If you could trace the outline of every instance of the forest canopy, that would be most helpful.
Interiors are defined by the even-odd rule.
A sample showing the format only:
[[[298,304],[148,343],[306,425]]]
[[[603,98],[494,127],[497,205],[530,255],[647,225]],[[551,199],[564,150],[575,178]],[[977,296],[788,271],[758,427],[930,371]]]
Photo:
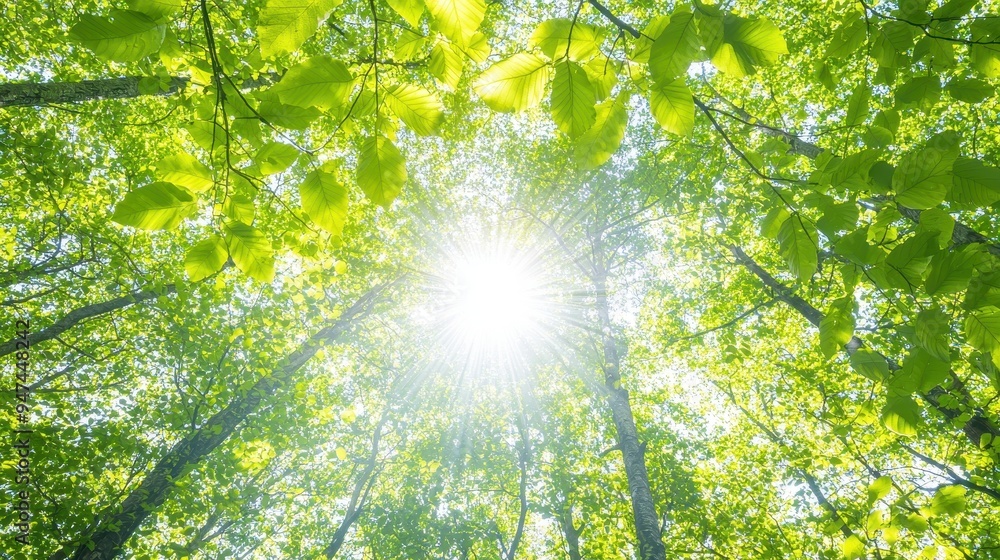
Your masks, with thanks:
[[[4,403],[2,559],[198,558],[515,559],[1000,559],[1000,109],[1000,5],[990,0],[743,1],[285,0],[21,0],[0,5],[0,286]]]

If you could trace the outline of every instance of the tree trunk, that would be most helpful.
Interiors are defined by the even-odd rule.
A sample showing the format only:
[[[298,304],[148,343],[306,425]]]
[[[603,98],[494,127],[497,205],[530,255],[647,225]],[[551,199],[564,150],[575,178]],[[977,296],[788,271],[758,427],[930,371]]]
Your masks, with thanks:
[[[596,293],[596,306],[601,330],[604,359],[604,378],[608,404],[611,409],[616,432],[618,449],[622,452],[632,506],[641,560],[665,560],[665,547],[662,541],[659,519],[654,504],[644,457],[645,446],[639,440],[627,390],[621,386],[621,359],[609,312],[607,285],[607,273],[601,253],[600,239],[595,245],[595,269],[594,286]]]
[[[104,560],[116,557],[124,544],[138,528],[148,515],[165,502],[177,479],[181,478],[227,439],[234,432],[247,416],[257,411],[277,391],[282,388],[289,378],[311,358],[322,344],[333,342],[350,329],[354,320],[365,314],[385,287],[381,286],[372,289],[341,315],[335,323],[320,330],[287,357],[282,366],[270,376],[263,377],[209,419],[201,428],[180,440],[154,467],[124,501],[114,509],[114,514],[98,522],[97,528],[86,541],[73,551],[66,547],[51,556],[50,560],[72,559],[77,560]]]
[[[166,90],[153,93],[142,93],[139,86],[142,76],[128,76],[126,77],[70,82],[16,83],[0,84],[0,108],[19,106],[40,106],[73,103],[101,99],[112,99],[133,98],[145,95],[154,95],[167,96],[172,95],[184,89],[190,80],[184,77],[172,77]]]
[[[573,521],[572,505],[567,498],[563,510],[559,516],[560,527],[566,540],[568,553],[570,560],[581,560],[580,546],[579,544],[580,530],[576,528]]]
[[[127,76],[125,77],[90,80],[76,82],[10,83],[0,84],[0,108],[23,106],[44,106],[54,104],[70,104],[103,99],[125,99],[146,96],[171,96],[185,89],[189,83],[189,78],[176,76],[170,77],[166,90],[148,91],[140,91],[141,76]],[[281,77],[276,74],[261,74],[258,78],[242,81],[239,85],[242,90],[254,89],[272,84]]]
[[[739,247],[729,246],[728,248],[739,263],[752,273],[780,299],[796,310],[818,329],[824,315],[817,309],[794,293],[763,269]],[[994,438],[1000,437],[1000,431],[981,411],[972,406],[972,397],[961,385],[955,373],[951,371],[952,384],[957,393],[958,400],[964,403],[973,414],[971,418],[963,424],[963,431],[971,443],[978,448],[982,434],[989,433]],[[961,411],[943,406],[940,402],[940,397],[950,392],[946,389],[939,386],[920,394],[921,398],[948,419],[953,420],[961,415]],[[865,346],[864,342],[857,337],[852,337],[845,347],[848,354],[852,355],[859,349]],[[900,369],[900,365],[888,357],[882,356],[891,372]]]
[[[32,347],[41,342],[53,339],[83,320],[106,314],[135,304],[167,294],[173,293],[177,290],[172,283],[159,290],[142,290],[110,300],[86,306],[73,310],[47,328],[30,333],[26,340]],[[17,350],[17,344],[21,339],[15,338],[0,344],[0,357],[5,356]]]
[[[388,409],[382,415],[374,431],[372,439],[372,449],[365,467],[355,484],[350,501],[346,510],[344,518],[338,527],[330,543],[324,551],[324,555],[329,559],[333,558],[339,551],[345,541],[347,534],[362,512],[373,481],[373,475],[378,462],[378,456],[383,428],[388,419]]]

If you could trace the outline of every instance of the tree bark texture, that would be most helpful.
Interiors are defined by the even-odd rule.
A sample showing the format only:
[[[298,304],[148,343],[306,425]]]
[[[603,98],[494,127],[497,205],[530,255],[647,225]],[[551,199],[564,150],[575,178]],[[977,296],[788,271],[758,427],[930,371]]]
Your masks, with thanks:
[[[167,294],[173,293],[177,290],[172,283],[159,290],[142,290],[103,302],[93,304],[73,310],[47,328],[30,333],[26,340],[30,346],[55,338],[81,321],[113,312],[135,304]],[[23,340],[15,338],[0,344],[0,358],[17,350],[17,343]]]
[[[595,259],[594,287],[596,292],[596,308],[601,329],[604,360],[604,378],[607,402],[611,410],[619,448],[622,452],[632,506],[641,560],[665,560],[665,548],[661,535],[659,519],[654,505],[644,454],[644,447],[639,440],[627,390],[621,385],[621,358],[610,317],[607,287],[607,273],[599,253]],[[596,253],[602,251],[598,242]]]

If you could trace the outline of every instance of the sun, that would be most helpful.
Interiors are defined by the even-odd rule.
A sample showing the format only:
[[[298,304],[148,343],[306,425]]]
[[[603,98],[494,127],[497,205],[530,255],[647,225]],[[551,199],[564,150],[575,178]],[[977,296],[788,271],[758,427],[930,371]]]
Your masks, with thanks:
[[[528,333],[536,323],[541,310],[540,291],[537,280],[522,262],[507,255],[484,255],[457,263],[455,274],[455,299],[453,311],[455,327],[469,337],[483,342],[511,338]]]
[[[494,360],[510,354],[526,342],[540,338],[549,302],[538,260],[529,252],[502,245],[461,251],[452,255],[443,274],[446,286],[442,306],[444,331],[451,345],[463,353],[473,354],[480,360]]]

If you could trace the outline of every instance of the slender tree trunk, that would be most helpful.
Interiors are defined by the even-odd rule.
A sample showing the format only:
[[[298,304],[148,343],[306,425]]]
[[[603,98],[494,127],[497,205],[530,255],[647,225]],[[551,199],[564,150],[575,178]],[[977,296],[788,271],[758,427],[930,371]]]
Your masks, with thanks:
[[[602,333],[604,381],[608,404],[612,412],[612,418],[616,429],[617,445],[622,452],[632,506],[641,560],[665,560],[665,547],[662,539],[659,520],[653,499],[644,457],[645,445],[640,443],[627,391],[621,384],[621,357],[609,310],[607,284],[607,270],[604,260],[602,243],[599,236],[596,240],[594,260],[595,274],[593,279],[596,296],[596,308]]]
[[[128,76],[126,77],[68,82],[14,83],[0,84],[0,108],[19,106],[43,106],[53,104],[77,103],[91,100],[133,98],[143,95],[152,95],[169,96],[181,91],[190,80],[184,77],[171,77],[166,90],[153,93],[140,92],[140,82],[143,78],[139,76]]]
[[[69,545],[52,555],[49,560],[73,559],[78,560],[107,560],[120,554],[122,547],[150,513],[158,509],[169,496],[175,481],[186,474],[227,439],[239,426],[247,416],[255,412],[286,384],[290,377],[311,358],[322,344],[332,343],[351,328],[355,320],[366,313],[378,298],[385,286],[380,286],[372,289],[342,314],[335,323],[320,330],[287,357],[273,375],[263,377],[247,390],[243,391],[224,408],[211,417],[201,428],[180,440],[149,472],[136,489],[131,492],[120,505],[114,508],[114,514],[99,520],[96,529],[83,544],[73,550]]]
[[[508,550],[506,556],[506,560],[514,560],[523,534],[526,518],[528,512],[527,489],[527,475],[528,463],[530,455],[530,443],[528,437],[527,427],[523,418],[519,425],[519,429],[521,437],[521,448],[518,452],[519,470],[519,491],[518,495],[519,503],[519,513],[518,522]]]
[[[796,295],[762,268],[739,247],[729,246],[728,248],[739,263],[752,273],[780,299],[797,311],[818,329],[824,315],[817,309],[803,299]],[[962,386],[955,373],[951,370],[950,375],[953,381],[952,386],[958,394],[958,398],[971,410],[973,416],[963,424],[963,430],[969,440],[978,448],[982,434],[989,433],[994,438],[1000,437],[1000,431],[981,411],[972,406],[972,397]],[[921,398],[951,421],[961,416],[961,411],[943,406],[940,402],[940,397],[950,393],[947,389],[938,386],[920,394]],[[845,346],[848,355],[852,355],[859,349],[865,346],[863,341],[857,337],[853,337]],[[888,357],[882,356],[891,372],[900,369],[900,365]]]
[[[81,321],[116,311],[134,304],[153,299],[161,295],[173,293],[177,290],[173,284],[169,284],[158,290],[142,290],[110,300],[86,306],[73,310],[47,328],[37,331],[33,331],[27,338],[28,343],[32,347],[39,343],[50,340],[58,336]],[[17,344],[20,340],[15,338],[0,344],[0,357],[5,356],[17,350]]]
[[[372,448],[365,467],[355,484],[351,498],[342,521],[338,527],[330,543],[324,551],[324,555],[329,559],[333,558],[339,551],[343,544],[349,531],[364,509],[368,491],[373,483],[374,472],[378,462],[378,456],[383,428],[388,419],[387,409],[382,415],[374,431],[372,439]]]
[[[44,106],[54,104],[71,104],[103,99],[125,99],[146,96],[171,96],[185,89],[189,83],[189,78],[177,76],[170,77],[166,89],[154,91],[140,91],[141,76],[126,76],[126,77],[86,80],[78,82],[44,82],[40,83],[26,82],[0,84],[0,108],[23,106]],[[262,74],[256,79],[244,80],[239,85],[242,90],[254,89],[274,83],[280,77],[276,74]]]
[[[573,510],[572,505],[567,498],[562,512],[560,512],[558,520],[565,539],[567,544],[567,550],[570,560],[581,560],[582,557],[580,551],[579,539],[581,531],[575,527],[573,520]]]

